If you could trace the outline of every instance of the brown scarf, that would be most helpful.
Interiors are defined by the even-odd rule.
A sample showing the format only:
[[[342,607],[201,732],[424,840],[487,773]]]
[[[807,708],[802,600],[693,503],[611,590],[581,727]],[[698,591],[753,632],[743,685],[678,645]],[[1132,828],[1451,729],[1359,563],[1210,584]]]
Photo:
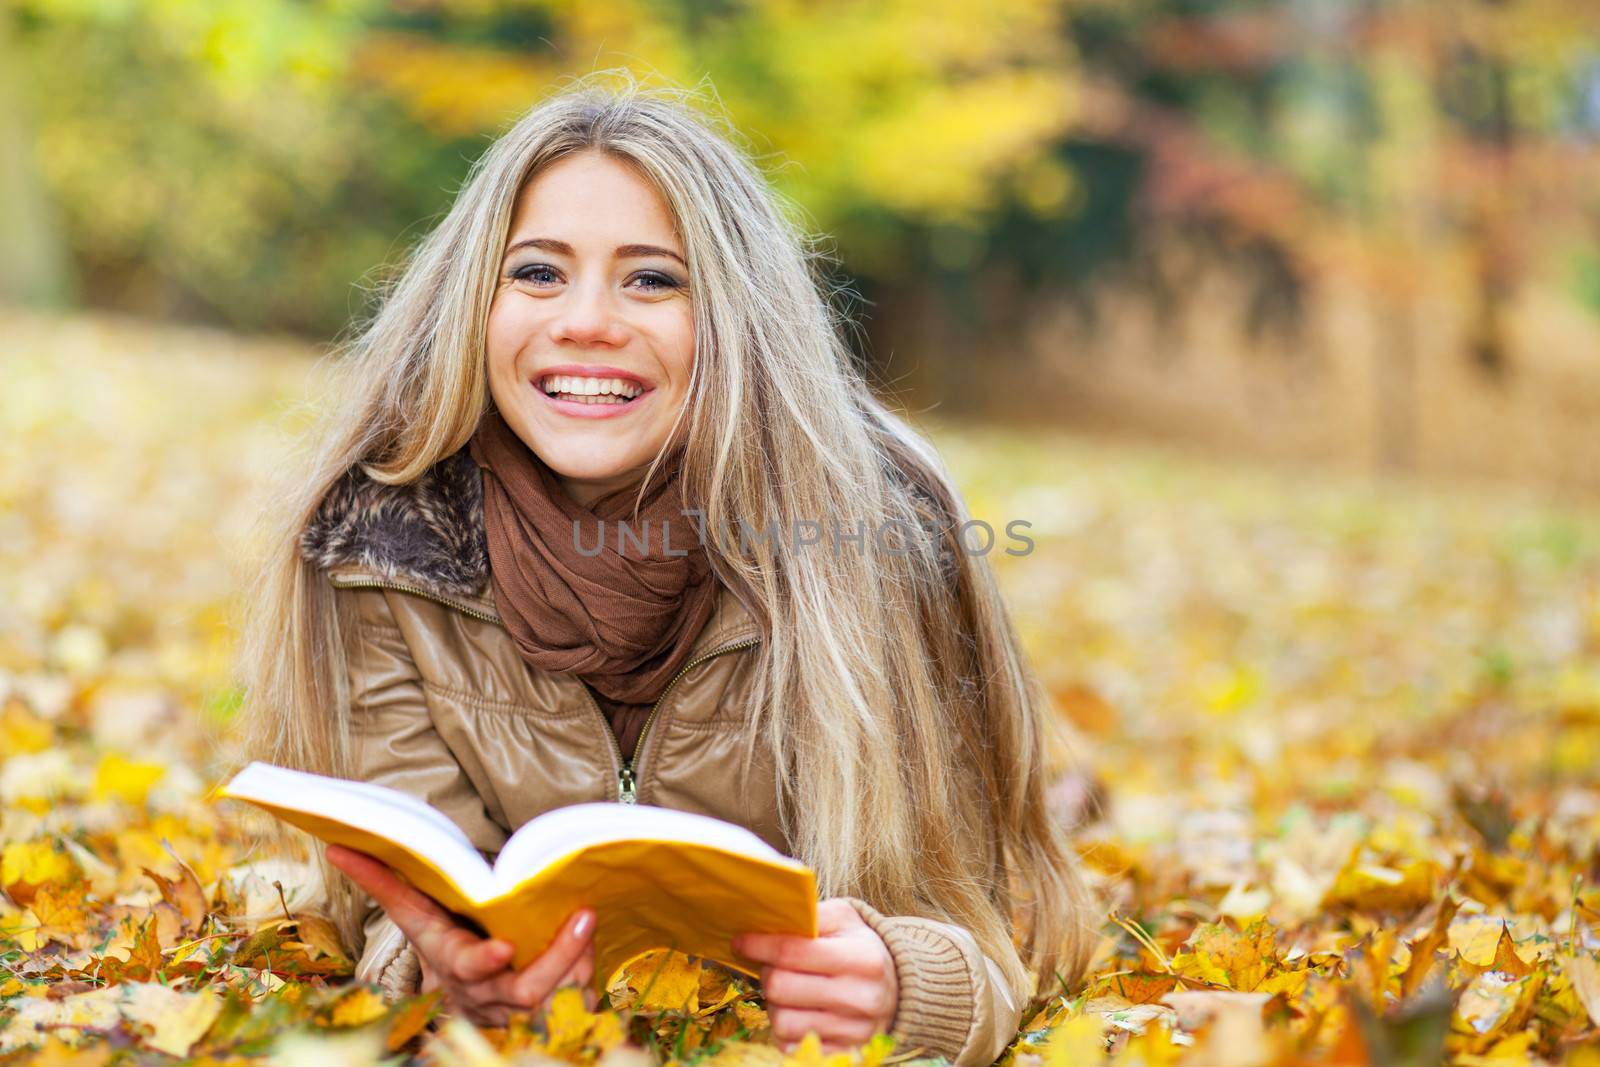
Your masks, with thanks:
[[[718,586],[692,522],[679,512],[684,506],[678,468],[654,482],[641,504],[637,521],[632,520],[632,504],[639,485],[609,493],[585,507],[568,497],[551,469],[512,431],[499,412],[490,410],[469,442],[470,454],[482,471],[485,532],[496,606],[525,661],[547,671],[573,673],[613,704],[609,716],[616,728],[619,717],[637,727],[637,709],[656,699],[683,663],[713,611]],[[604,529],[604,546],[598,554],[580,554],[574,540],[574,522],[584,551],[593,552]],[[635,537],[619,551],[621,518]],[[664,554],[664,524],[670,524],[672,556]],[[639,547],[636,536],[648,530],[648,553]],[[625,755],[631,751],[631,738],[622,738]]]

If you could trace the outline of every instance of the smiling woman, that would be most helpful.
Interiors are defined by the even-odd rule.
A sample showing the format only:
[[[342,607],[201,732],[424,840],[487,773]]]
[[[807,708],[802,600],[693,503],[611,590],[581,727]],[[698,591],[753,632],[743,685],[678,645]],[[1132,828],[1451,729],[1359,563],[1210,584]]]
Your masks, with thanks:
[[[1070,846],[1046,799],[1060,743],[984,556],[962,551],[957,532],[968,515],[936,452],[861,379],[794,218],[733,139],[682,93],[600,85],[606,71],[541,101],[494,144],[347,351],[309,467],[287,472],[242,649],[251,758],[401,788],[448,815],[489,856],[520,826],[551,808],[603,799],[683,809],[741,824],[813,869],[819,893],[817,937],[750,931],[739,950],[759,962],[772,1036],[786,1046],[815,1031],[827,1049],[854,1047],[879,1032],[967,1067],[992,1061],[1010,1041],[1029,1000],[1082,972],[1093,918]],[[594,980],[592,931],[609,918],[581,908],[541,958],[513,972],[507,945],[466,929],[372,858],[334,850],[323,870],[329,910],[360,959],[358,973],[394,995],[438,987],[454,1009],[488,1024],[547,1002],[557,985]],[[580,551],[577,526],[631,515],[645,548]],[[739,538],[689,544],[647,532],[685,515]],[[823,546],[772,535],[802,522],[830,532]]]
[[[503,418],[556,474],[564,490],[582,505],[641,479],[681,421],[694,363],[694,311],[685,279],[686,266],[669,209],[657,191],[635,168],[606,153],[590,150],[563,157],[528,182],[518,199],[500,280],[488,317],[487,358],[490,392]]]

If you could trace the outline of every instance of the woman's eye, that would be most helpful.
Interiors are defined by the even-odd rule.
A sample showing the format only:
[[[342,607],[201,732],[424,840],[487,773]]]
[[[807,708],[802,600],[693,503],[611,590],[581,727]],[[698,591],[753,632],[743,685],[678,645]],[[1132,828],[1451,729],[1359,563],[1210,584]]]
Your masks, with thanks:
[[[530,264],[514,269],[509,276],[514,280],[528,282],[542,286],[559,281],[559,273],[552,266],[545,264]],[[668,275],[653,271],[646,271],[635,275],[633,279],[646,292],[657,292],[680,288],[680,284],[676,279]]]
[[[637,281],[652,283],[643,287],[648,291],[658,291],[678,288],[679,284],[675,278],[658,272],[646,271],[635,276]]]
[[[542,283],[547,279],[543,276],[549,275],[553,276],[555,272],[552,267],[542,264],[531,264],[516,269],[511,273],[512,278],[522,281],[534,281]]]

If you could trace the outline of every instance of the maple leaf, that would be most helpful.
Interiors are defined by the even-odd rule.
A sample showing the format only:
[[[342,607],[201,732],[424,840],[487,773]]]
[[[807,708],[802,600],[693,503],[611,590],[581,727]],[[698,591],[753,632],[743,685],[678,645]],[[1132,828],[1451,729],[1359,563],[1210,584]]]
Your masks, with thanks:
[[[1447,898],[1440,903],[1432,928],[1423,936],[1408,943],[1411,956],[1401,982],[1401,997],[1408,998],[1415,994],[1433,967],[1438,950],[1448,944],[1450,924],[1459,907],[1459,902],[1452,898]]]
[[[1258,920],[1240,931],[1221,923],[1203,924],[1196,929],[1187,943],[1188,949],[1172,961],[1175,973],[1234,990],[1252,991],[1262,984],[1276,960],[1276,933],[1271,924]]]
[[[43,945],[52,941],[77,948],[83,941],[89,926],[87,899],[87,888],[79,883],[60,887],[47,884],[38,888],[16,934],[18,942],[28,951],[36,951]]]
[[[140,869],[156,883],[164,901],[176,909],[182,918],[184,930],[190,933],[198,930],[209,912],[204,893],[194,872],[185,865],[180,864],[181,870],[178,879],[168,879],[145,866]]]
[[[68,854],[52,840],[11,842],[0,851],[0,887],[19,905],[27,907],[41,888],[52,884],[59,885],[74,881],[80,875],[77,865]]]
[[[1451,924],[1449,931],[1450,944],[1458,949],[1460,958],[1470,972],[1475,974],[1487,971],[1501,971],[1519,978],[1530,973],[1531,967],[1518,953],[1508,925],[1504,920],[1485,916],[1470,916]]]

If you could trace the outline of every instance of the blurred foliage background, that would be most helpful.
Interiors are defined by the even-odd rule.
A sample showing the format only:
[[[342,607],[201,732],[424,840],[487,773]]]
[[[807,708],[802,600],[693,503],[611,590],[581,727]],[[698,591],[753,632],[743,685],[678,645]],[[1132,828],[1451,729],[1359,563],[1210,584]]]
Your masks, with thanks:
[[[647,79],[710,87],[781,188],[833,239],[865,333],[857,340],[885,386],[916,408],[1143,434],[1368,467],[1497,476],[1600,488],[1600,43],[1600,12],[1584,0],[819,0],[606,0],[13,0],[0,20],[0,294],[25,305],[96,308],[325,341],[367,310],[372,284],[448,206],[473,157],[565,75],[625,65]]]

